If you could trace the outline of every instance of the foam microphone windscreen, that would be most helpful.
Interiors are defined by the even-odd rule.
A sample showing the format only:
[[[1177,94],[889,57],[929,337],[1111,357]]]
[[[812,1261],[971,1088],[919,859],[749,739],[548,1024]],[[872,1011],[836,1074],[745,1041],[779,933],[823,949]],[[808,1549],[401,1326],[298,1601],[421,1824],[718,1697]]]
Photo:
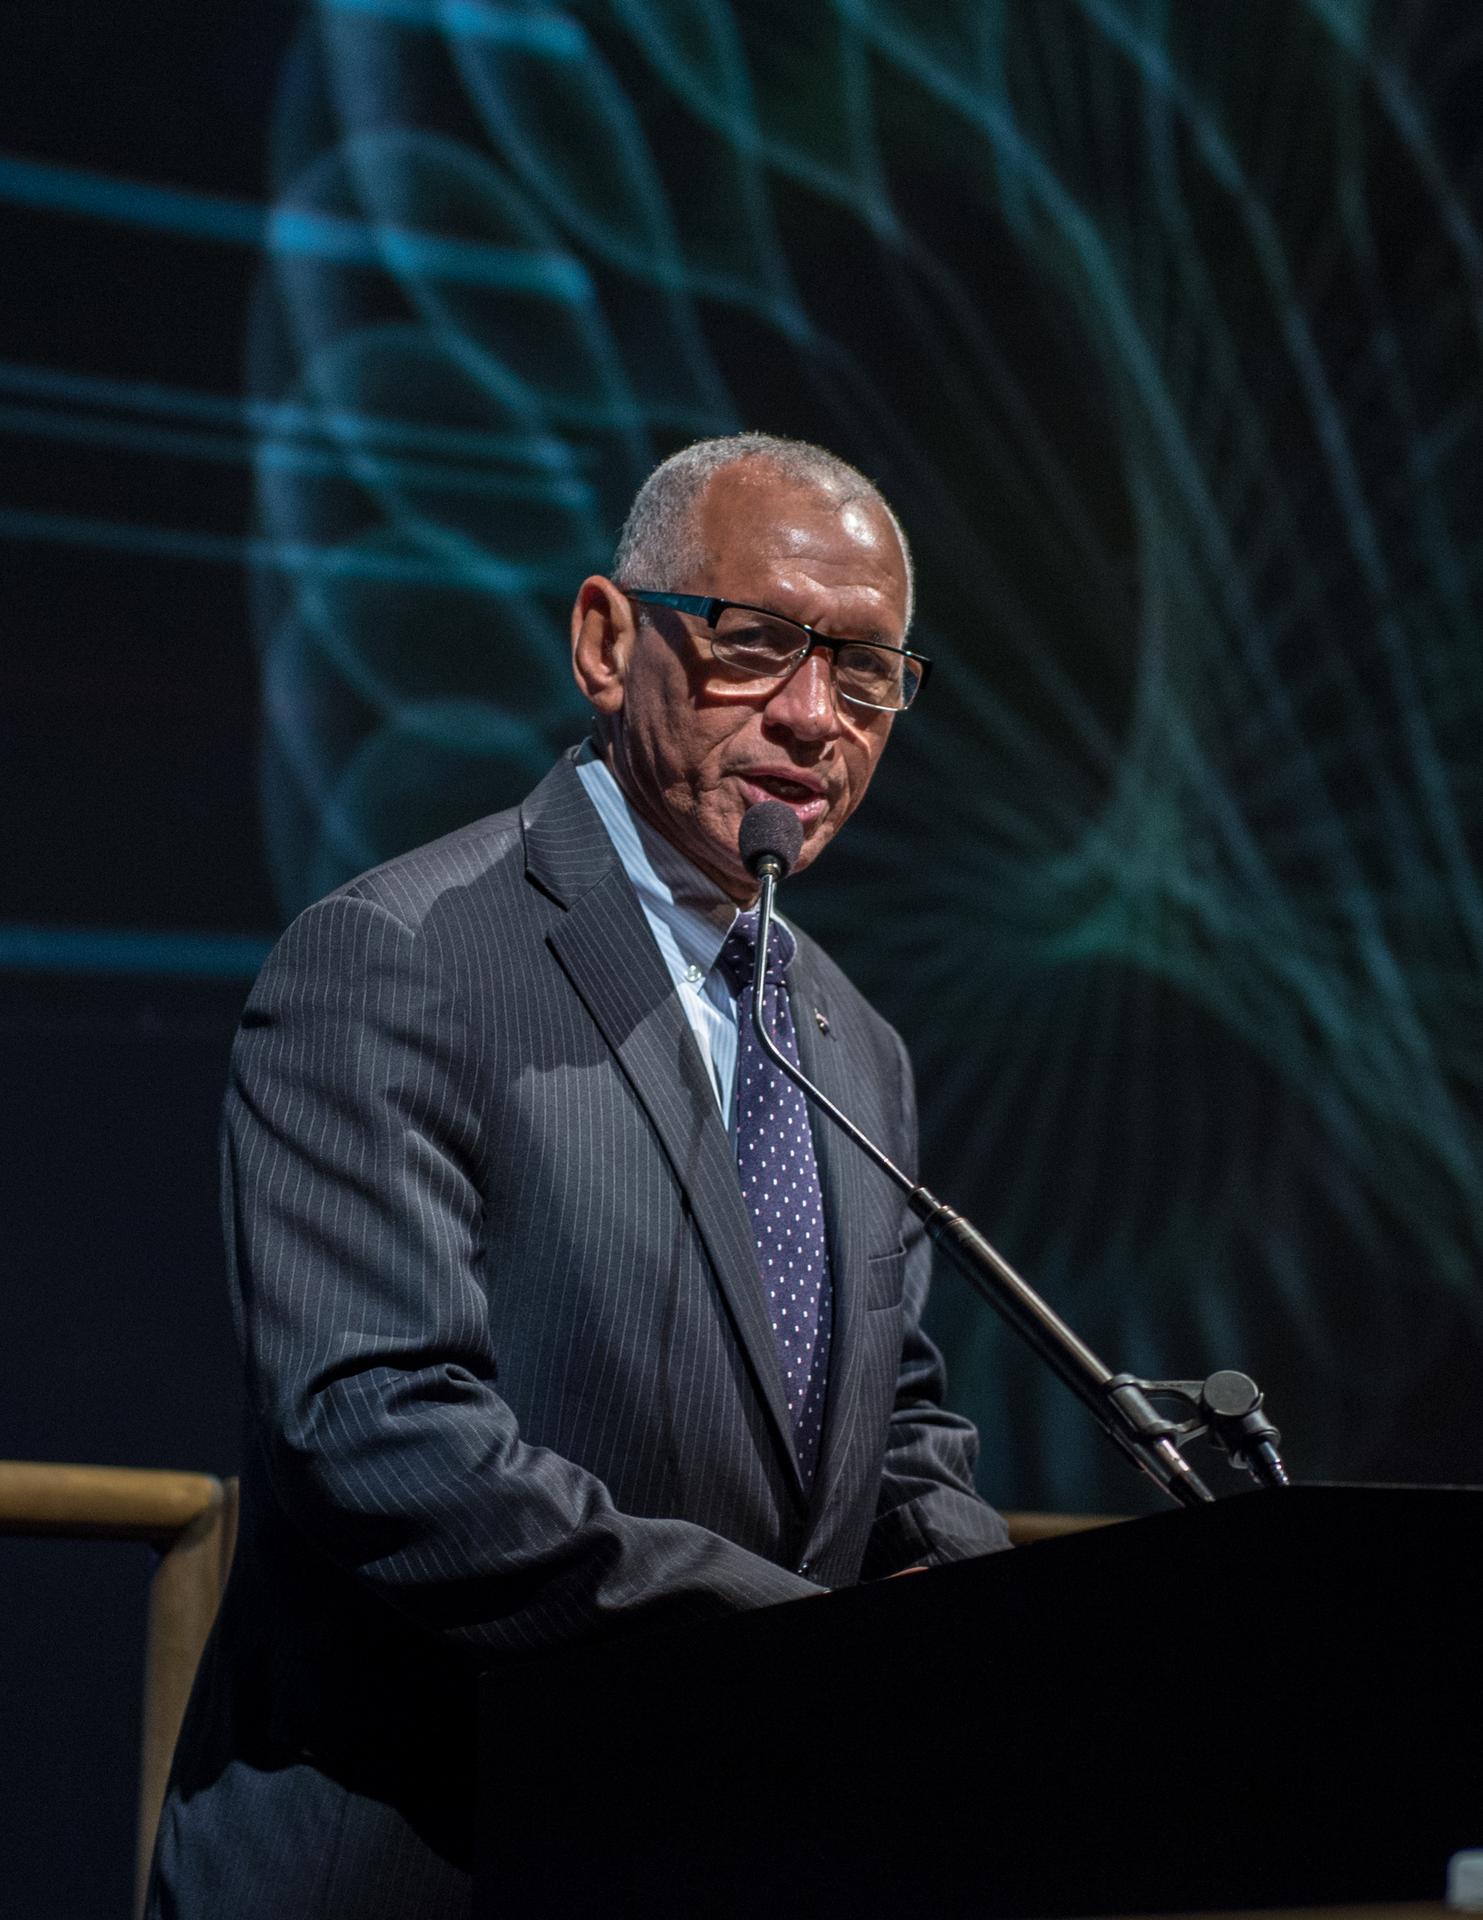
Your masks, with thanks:
[[[770,854],[776,859],[785,878],[796,861],[802,846],[803,828],[794,811],[780,800],[769,800],[753,804],[744,815],[739,832],[739,852],[748,870],[755,874],[762,859]]]

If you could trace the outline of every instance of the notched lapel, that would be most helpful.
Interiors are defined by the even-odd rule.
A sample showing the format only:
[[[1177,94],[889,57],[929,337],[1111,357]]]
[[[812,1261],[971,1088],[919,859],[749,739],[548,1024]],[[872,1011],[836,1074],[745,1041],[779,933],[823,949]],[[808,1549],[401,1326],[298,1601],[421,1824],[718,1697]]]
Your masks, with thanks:
[[[609,852],[611,864],[603,877],[578,897],[547,935],[550,945],[616,1057],[656,1131],[690,1205],[693,1218],[719,1282],[801,1502],[803,1496],[773,1337],[758,1274],[755,1241],[737,1180],[735,1162],[704,1061],[627,877]]]

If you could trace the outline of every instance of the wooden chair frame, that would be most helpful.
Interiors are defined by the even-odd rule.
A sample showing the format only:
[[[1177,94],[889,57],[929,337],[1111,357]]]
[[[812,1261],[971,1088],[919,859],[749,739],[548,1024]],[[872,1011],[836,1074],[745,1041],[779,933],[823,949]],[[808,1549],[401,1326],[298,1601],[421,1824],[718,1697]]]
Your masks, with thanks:
[[[0,1461],[0,1536],[144,1541],[161,1554],[150,1585],[145,1659],[134,1912],[141,1915],[158,1822],[176,1742],[195,1672],[217,1611],[235,1543],[236,1483],[189,1472]]]

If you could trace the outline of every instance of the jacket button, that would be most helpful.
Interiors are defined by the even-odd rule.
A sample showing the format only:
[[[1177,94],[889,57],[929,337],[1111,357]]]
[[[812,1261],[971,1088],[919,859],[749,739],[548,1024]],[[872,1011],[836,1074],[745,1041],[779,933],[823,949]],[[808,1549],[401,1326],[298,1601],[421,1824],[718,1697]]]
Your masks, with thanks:
[[[801,1577],[810,1577],[812,1563],[807,1560],[803,1560],[795,1569],[796,1574]]]

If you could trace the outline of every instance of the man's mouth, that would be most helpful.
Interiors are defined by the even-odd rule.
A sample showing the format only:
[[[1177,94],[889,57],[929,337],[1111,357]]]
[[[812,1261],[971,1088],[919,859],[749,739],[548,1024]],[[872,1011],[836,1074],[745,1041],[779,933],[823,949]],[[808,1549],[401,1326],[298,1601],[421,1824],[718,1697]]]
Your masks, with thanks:
[[[781,800],[793,809],[802,823],[807,826],[822,818],[828,809],[829,801],[822,782],[815,776],[804,774],[796,776],[773,770],[759,769],[743,771],[739,778],[751,804],[770,799]]]

